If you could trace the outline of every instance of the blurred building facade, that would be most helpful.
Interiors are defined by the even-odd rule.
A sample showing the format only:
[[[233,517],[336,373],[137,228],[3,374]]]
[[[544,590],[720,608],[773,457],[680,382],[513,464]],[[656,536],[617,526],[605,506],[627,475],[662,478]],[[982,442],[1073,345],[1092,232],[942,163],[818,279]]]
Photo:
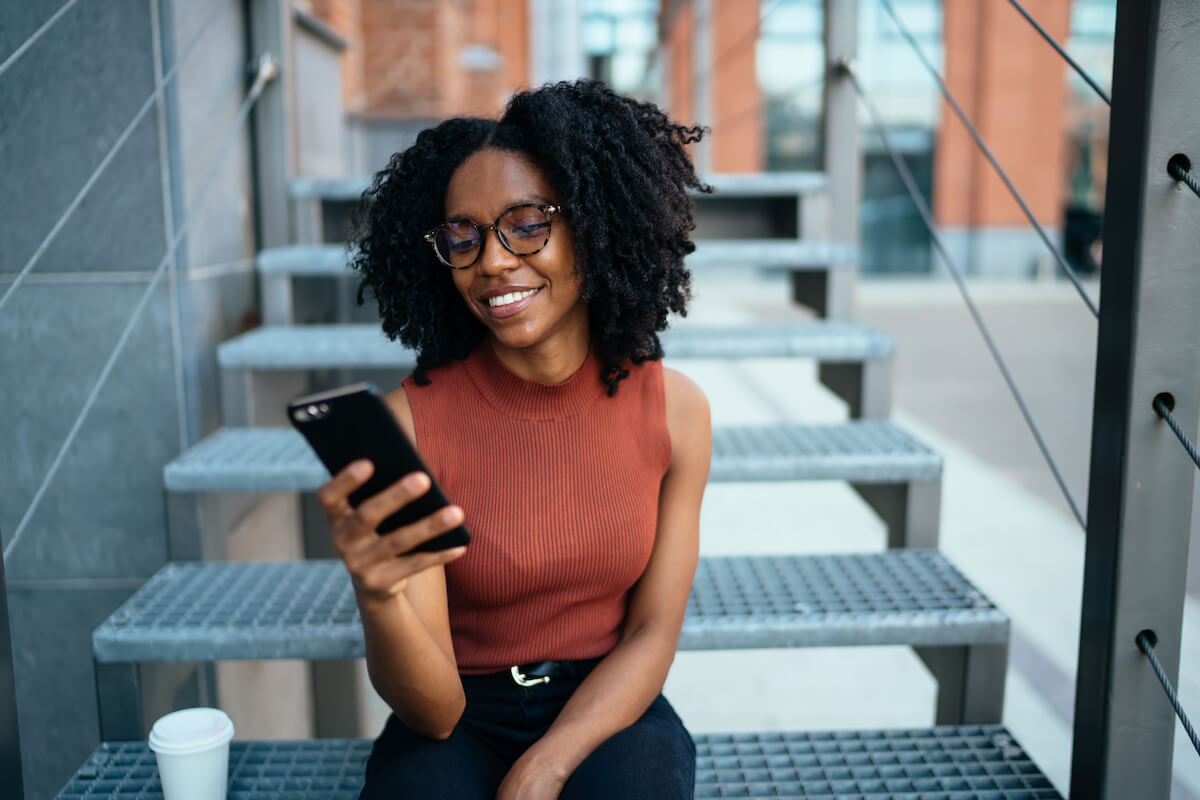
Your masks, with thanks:
[[[360,145],[347,161],[361,172],[380,168],[389,148],[431,121],[453,114],[496,114],[513,90],[582,74],[606,80],[618,90],[661,103],[679,120],[707,125],[712,133],[695,151],[703,171],[734,172],[816,169],[820,162],[824,2],[858,2],[860,37],[857,69],[932,207],[956,260],[970,273],[1010,277],[1029,276],[1048,269],[1044,248],[1019,207],[952,112],[878,1],[874,0],[309,0],[307,8],[334,27],[350,44],[342,57],[345,105],[352,129],[393,131],[374,147]],[[1106,144],[1107,110],[1010,5],[969,0],[895,0],[894,6],[1042,223],[1081,271],[1095,270]],[[934,268],[929,237],[876,137],[870,134],[865,113],[861,261],[866,272],[925,272]],[[1103,84],[1109,83],[1115,0],[1027,0],[1027,10]]]

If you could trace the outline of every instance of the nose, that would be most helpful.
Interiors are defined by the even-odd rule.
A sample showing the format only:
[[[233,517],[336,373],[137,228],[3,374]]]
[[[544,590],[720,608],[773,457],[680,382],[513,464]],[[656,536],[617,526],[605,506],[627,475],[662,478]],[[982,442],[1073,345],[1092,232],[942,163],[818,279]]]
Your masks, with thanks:
[[[487,275],[497,275],[514,268],[518,265],[518,258],[506,248],[500,240],[500,235],[498,230],[493,226],[485,230],[480,246],[482,250],[477,266],[481,272]]]

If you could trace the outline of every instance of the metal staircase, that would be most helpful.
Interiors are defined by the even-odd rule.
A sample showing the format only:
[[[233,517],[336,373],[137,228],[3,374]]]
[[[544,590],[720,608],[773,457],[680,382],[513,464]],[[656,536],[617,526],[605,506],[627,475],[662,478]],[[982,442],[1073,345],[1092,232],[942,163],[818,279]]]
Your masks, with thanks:
[[[810,322],[721,327],[682,325],[662,337],[671,359],[804,358],[818,361],[818,378],[847,402],[851,420],[827,425],[780,424],[715,427],[712,482],[841,480],[852,486],[887,525],[889,550],[877,554],[705,557],[697,570],[680,644],[682,650],[890,645],[912,646],[939,681],[934,728],[919,730],[697,736],[697,796],[948,797],[1053,798],[1058,795],[1000,723],[1009,640],[1009,620],[937,550],[942,459],[889,420],[892,337],[845,320],[817,319]],[[288,563],[176,562],[167,564],[93,633],[102,736],[108,742],[144,738],[137,665],[270,659],[341,660],[363,657],[362,631],[349,582],[340,562],[315,559]],[[382,337],[377,326],[350,324],[294,325],[292,282],[306,278],[346,276],[342,246],[310,244],[265,251],[258,259],[268,325],[224,343],[219,349],[225,425],[165,466],[163,477],[173,526],[199,526],[207,498],[278,491],[312,493],[328,476],[296,432],[280,426],[281,400],[318,383],[369,371],[397,378],[412,366],[414,354]],[[349,738],[287,743],[235,742],[231,763],[231,797],[314,797],[356,797],[369,742]],[[793,240],[754,242],[701,239],[688,265],[828,272],[854,259],[852,248]],[[141,743],[105,743],[59,797],[117,796],[154,781],[153,757]],[[820,181],[771,177],[771,197],[804,186],[795,207],[819,202]],[[363,183],[346,181],[326,185],[335,204],[359,193]],[[746,197],[755,181],[728,179],[730,195]],[[320,208],[320,184],[292,187],[311,192]]]

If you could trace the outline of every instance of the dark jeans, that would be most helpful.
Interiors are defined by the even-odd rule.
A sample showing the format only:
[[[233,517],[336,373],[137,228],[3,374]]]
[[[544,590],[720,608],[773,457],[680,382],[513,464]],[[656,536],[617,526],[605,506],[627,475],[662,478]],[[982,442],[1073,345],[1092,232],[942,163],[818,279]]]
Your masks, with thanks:
[[[481,676],[463,676],[467,704],[462,718],[448,739],[436,742],[410,732],[393,714],[375,743],[366,767],[366,781],[359,800],[395,800],[399,798],[454,798],[458,800],[492,800],[512,764],[532,744],[543,736],[584,676],[551,678],[551,683],[522,689],[507,672]],[[694,796],[695,747],[691,737],[666,699],[660,694],[637,722],[604,742],[577,768],[561,792],[561,800],[588,800],[595,798],[634,800],[691,800]]]

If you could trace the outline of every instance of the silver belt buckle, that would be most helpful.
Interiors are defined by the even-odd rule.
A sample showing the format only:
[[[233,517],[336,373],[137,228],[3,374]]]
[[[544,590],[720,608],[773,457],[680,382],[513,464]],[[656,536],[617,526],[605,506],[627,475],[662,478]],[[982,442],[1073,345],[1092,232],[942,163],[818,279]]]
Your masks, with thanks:
[[[550,676],[529,677],[525,675],[520,671],[519,666],[515,665],[511,667],[511,675],[514,682],[519,686],[526,688],[542,684],[546,684],[550,682]]]

